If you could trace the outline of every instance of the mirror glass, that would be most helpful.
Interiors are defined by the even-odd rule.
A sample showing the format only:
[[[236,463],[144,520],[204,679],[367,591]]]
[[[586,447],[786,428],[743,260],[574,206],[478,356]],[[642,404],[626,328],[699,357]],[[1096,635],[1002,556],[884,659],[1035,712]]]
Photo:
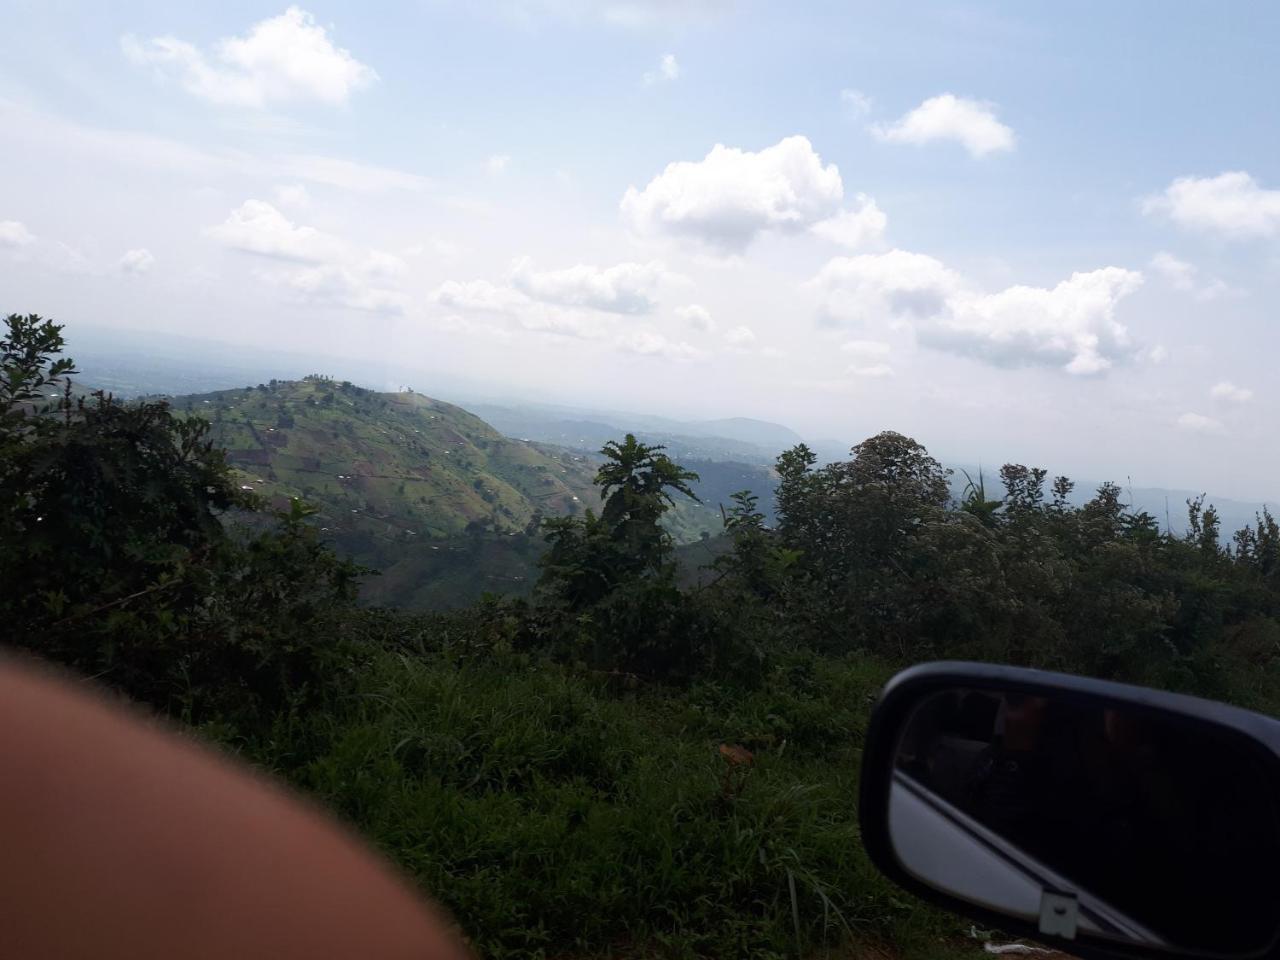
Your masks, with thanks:
[[[1275,758],[1249,738],[1216,724],[1123,703],[961,688],[928,695],[915,707],[899,741],[890,793],[889,836],[899,861],[917,879],[952,896],[1036,924],[1043,934],[1127,942],[1193,953],[1237,957],[1261,952],[1275,939],[1280,915],[1280,801],[1275,782]]]

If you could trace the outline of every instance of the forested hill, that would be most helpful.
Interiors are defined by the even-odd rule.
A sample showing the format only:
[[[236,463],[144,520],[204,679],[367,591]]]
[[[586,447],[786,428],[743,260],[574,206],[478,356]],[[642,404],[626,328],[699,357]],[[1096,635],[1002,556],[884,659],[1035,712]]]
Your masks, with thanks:
[[[317,375],[297,381],[274,380],[258,386],[171,398],[174,411],[211,421],[211,439],[225,450],[238,482],[280,509],[296,496],[317,508],[316,523],[341,553],[381,573],[364,581],[365,599],[401,607],[438,608],[467,604],[485,592],[522,592],[537,574],[536,561],[545,547],[539,525],[543,517],[572,516],[600,503],[593,481],[600,457],[595,453],[506,437],[477,416],[457,406],[410,391],[385,394]],[[689,542],[721,528],[720,506],[736,490],[751,488],[771,493],[773,480],[768,470],[753,465],[706,461],[689,464],[703,476],[694,486],[703,502],[685,500],[667,516],[666,525],[678,541]]]
[[[542,541],[537,529],[543,517],[575,515],[596,498],[592,484],[595,468],[583,454],[507,438],[462,408],[412,392],[382,393],[317,375],[298,381],[273,381],[253,387],[172,398],[174,410],[211,421],[211,439],[225,450],[238,483],[280,508],[298,496],[317,509],[315,521],[340,553],[381,573],[366,579],[363,590],[366,600],[420,608],[453,606],[470,602],[486,591],[521,591],[534,573]]]
[[[412,392],[380,393],[315,375],[300,381],[274,381],[256,387],[177,397],[171,402],[176,410],[202,416],[213,423],[212,436],[248,486],[269,499],[301,496],[320,508],[320,519],[334,533],[362,532],[391,539],[451,537],[480,527],[504,534],[523,531],[540,515],[569,515],[581,510],[584,496],[591,492],[594,470],[583,456],[508,439],[477,417],[456,406]]]

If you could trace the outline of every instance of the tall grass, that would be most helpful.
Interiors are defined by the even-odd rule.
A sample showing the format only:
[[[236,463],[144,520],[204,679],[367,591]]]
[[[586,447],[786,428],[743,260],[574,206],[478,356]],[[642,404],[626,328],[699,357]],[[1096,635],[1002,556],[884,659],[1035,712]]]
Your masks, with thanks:
[[[470,659],[440,652],[425,656],[381,654],[351,697],[248,748],[257,761],[272,766],[352,823],[450,910],[481,956],[797,956],[882,938],[909,944],[924,936],[930,956],[937,956],[937,936],[957,933],[959,925],[909,902],[876,874],[862,851],[856,819],[857,772],[865,720],[873,697],[891,669],[875,660],[795,658],[757,689],[742,693],[708,682],[681,689],[619,690],[606,681],[507,653]]]

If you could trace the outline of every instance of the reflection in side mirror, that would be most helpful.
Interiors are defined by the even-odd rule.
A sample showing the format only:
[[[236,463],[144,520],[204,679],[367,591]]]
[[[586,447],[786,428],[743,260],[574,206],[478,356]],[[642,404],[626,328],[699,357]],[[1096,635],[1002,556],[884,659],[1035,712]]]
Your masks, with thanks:
[[[1033,671],[951,664],[916,669],[889,687],[873,722],[864,768],[862,825],[876,863],[910,888],[931,891],[959,911],[1048,941],[1058,938],[1112,952],[1247,957],[1266,953],[1280,930],[1280,760],[1271,745],[1280,726],[1265,718],[1204,701]]]

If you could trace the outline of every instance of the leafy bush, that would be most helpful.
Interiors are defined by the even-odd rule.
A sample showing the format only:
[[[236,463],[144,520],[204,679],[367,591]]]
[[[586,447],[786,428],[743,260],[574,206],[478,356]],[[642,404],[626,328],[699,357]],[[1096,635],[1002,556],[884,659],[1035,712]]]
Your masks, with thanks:
[[[63,347],[60,327],[39,317],[8,317],[8,336],[0,342],[0,393],[9,403],[0,413],[0,543],[0,614],[11,642],[98,678],[137,699],[196,723],[216,717],[246,724],[267,723],[277,712],[301,706],[316,689],[341,677],[352,658],[334,624],[335,614],[351,606],[356,569],[321,546],[298,503],[271,530],[236,537],[222,521],[230,511],[255,510],[256,502],[236,487],[221,451],[208,442],[206,421],[174,417],[164,402],[119,403],[106,393],[74,397],[67,376],[75,369],[70,361],[52,359]],[[33,405],[35,395],[56,385],[63,388],[55,404]]]

